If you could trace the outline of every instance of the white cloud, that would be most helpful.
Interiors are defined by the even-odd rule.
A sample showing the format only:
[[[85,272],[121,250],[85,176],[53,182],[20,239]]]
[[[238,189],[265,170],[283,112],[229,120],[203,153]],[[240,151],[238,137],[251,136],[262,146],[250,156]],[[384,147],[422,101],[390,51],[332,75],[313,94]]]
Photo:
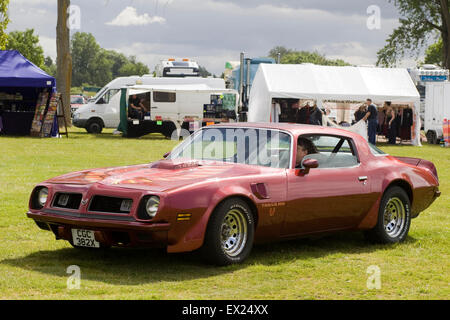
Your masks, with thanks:
[[[138,15],[136,8],[132,7],[126,7],[117,17],[110,22],[105,23],[108,25],[115,26],[141,26],[150,24],[155,23],[163,23],[167,20],[165,18],[158,16],[154,16],[152,17],[145,13],[142,15]]]
[[[44,36],[40,36],[39,39],[40,44],[42,47],[44,51],[44,55],[46,56],[50,56],[55,63],[56,61],[57,54],[56,43],[56,38],[53,38]]]

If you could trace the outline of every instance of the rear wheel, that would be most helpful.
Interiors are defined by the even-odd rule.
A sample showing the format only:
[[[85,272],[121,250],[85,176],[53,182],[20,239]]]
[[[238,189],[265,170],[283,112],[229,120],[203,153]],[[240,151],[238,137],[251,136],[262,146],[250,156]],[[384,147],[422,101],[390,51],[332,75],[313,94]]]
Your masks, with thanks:
[[[102,132],[103,128],[103,124],[101,120],[99,119],[92,119],[91,121],[90,119],[86,126],[86,129],[88,133],[96,134],[100,134]]]
[[[409,231],[411,221],[410,208],[410,201],[408,196],[402,188],[396,186],[388,189],[383,196],[380,204],[377,225],[373,229],[366,232],[366,236],[371,240],[382,243],[394,243],[404,241]]]
[[[219,265],[226,265],[243,262],[249,255],[253,245],[254,233],[254,219],[250,209],[246,203],[240,199],[229,199],[220,204],[211,217],[207,229],[205,237],[205,242],[202,248],[205,259],[211,263]]]

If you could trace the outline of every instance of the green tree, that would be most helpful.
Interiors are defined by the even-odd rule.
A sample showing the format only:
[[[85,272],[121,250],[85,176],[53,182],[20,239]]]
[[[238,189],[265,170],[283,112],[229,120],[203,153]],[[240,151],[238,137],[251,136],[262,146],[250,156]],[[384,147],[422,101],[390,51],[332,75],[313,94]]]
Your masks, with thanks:
[[[210,76],[212,76],[212,75],[205,67],[201,66],[199,66],[199,71],[200,77],[206,78]]]
[[[280,58],[283,59],[285,55],[292,53],[295,50],[285,48],[284,46],[276,46],[269,51],[269,56],[277,61],[278,57],[278,53],[280,53]]]
[[[102,54],[100,57],[101,48],[92,34],[78,32],[73,35],[71,42],[72,66],[72,85],[76,87],[81,86],[83,83],[87,83],[97,85],[93,78],[95,77],[94,70],[98,70],[97,62],[97,58],[100,58],[100,63],[107,63],[103,60],[107,58]]]
[[[51,57],[47,56],[44,60],[44,65],[42,69],[48,74],[54,77],[56,76],[56,74],[57,70],[56,65],[53,61]]]
[[[346,66],[350,65],[350,64],[340,59],[335,60],[329,59],[317,52],[301,51],[297,51],[280,46],[277,46],[270,50],[269,57],[277,59],[277,52],[281,53],[281,64],[292,64],[313,63],[318,65],[339,66]]]
[[[389,0],[389,2],[393,2],[403,17],[399,19],[400,25],[391,34],[388,38],[385,47],[378,51],[378,58],[377,65],[388,66],[395,66],[398,60],[408,54],[418,54],[422,48],[426,45],[430,37],[439,36],[443,43],[442,61],[445,68],[450,68],[450,43],[449,39],[450,31],[450,0],[435,0],[431,1],[415,0]]]
[[[436,43],[428,47],[425,53],[425,58],[424,63],[429,64],[434,64],[442,67],[444,66],[443,55],[443,44],[442,39],[438,39],[440,40]]]
[[[71,47],[73,59],[73,67],[72,71],[73,77],[73,86],[78,87],[84,85],[103,86],[115,78],[134,75],[143,75],[149,73],[149,68],[141,62],[138,62],[135,56],[127,57],[123,54],[112,50],[108,50],[101,48],[92,34],[78,32],[73,35],[71,43]]]
[[[8,50],[17,50],[25,57],[37,66],[43,69],[44,65],[44,53],[43,49],[39,43],[39,36],[34,34],[34,29],[28,29],[25,31],[14,31],[8,34],[8,43],[5,48]]]
[[[8,41],[8,36],[6,32],[7,25],[8,25],[10,21],[8,16],[8,12],[9,0],[1,0],[0,3],[0,50],[4,50],[6,49],[6,45]]]

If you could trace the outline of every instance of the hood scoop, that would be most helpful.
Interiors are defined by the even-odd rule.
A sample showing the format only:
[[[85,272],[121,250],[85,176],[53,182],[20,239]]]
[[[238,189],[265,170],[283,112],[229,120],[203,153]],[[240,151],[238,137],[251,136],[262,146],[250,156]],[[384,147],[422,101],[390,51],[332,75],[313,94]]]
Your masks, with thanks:
[[[171,170],[176,170],[181,169],[192,168],[201,166],[201,164],[199,164],[199,162],[191,160],[185,161],[164,160],[160,160],[150,165],[150,168],[162,169]]]

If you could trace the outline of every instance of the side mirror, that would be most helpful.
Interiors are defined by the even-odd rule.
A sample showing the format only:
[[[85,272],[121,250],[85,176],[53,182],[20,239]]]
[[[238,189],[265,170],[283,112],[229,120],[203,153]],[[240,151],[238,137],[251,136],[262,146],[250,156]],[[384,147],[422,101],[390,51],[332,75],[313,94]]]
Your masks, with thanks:
[[[299,176],[303,176],[309,173],[310,169],[317,168],[319,167],[319,164],[317,160],[315,159],[305,159],[302,163],[303,169],[297,169],[296,171],[296,175]]]
[[[167,158],[170,154],[170,152],[168,152],[164,154],[163,157],[163,158]]]

